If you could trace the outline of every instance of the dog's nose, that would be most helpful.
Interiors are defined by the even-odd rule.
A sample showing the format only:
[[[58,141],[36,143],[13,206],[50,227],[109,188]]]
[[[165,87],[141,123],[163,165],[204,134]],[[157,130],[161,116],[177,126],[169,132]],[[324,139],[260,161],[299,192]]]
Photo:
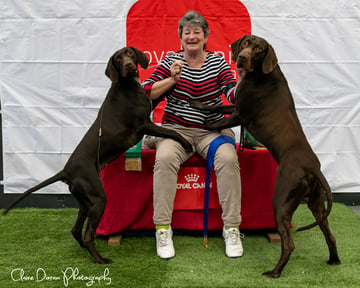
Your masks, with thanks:
[[[133,62],[129,61],[128,60],[125,64],[125,67],[129,68],[133,66]]]
[[[238,61],[236,62],[241,63],[242,63],[246,62],[249,57],[246,53],[240,53],[238,57]]]
[[[124,63],[124,68],[129,71],[130,70],[135,70],[136,68],[136,67],[135,63],[131,61],[128,61]]]
[[[242,66],[245,65],[246,62],[248,61],[249,57],[248,55],[244,53],[240,53],[236,62],[237,64]]]

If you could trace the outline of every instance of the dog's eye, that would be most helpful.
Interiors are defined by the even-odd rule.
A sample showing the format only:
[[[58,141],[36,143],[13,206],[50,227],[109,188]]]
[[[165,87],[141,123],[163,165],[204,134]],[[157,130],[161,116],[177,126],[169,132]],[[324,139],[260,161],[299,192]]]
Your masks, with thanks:
[[[242,44],[242,47],[245,48],[249,45],[249,42],[248,41],[244,41]]]
[[[263,49],[259,47],[255,47],[254,50],[255,53],[259,53],[262,52]]]
[[[128,50],[127,52],[126,50],[126,56],[131,57],[135,56],[134,55],[134,52],[132,50]]]

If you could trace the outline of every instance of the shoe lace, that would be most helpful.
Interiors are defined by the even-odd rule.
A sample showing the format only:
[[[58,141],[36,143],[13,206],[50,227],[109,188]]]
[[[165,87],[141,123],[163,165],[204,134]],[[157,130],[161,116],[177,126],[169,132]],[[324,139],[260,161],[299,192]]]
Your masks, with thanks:
[[[240,241],[240,238],[244,238],[245,237],[244,234],[241,233],[237,230],[231,230],[227,231],[227,237],[230,238],[230,244],[233,245],[238,245]]]
[[[159,240],[160,246],[164,246],[168,245],[168,241],[169,235],[168,231],[160,231],[159,236]]]

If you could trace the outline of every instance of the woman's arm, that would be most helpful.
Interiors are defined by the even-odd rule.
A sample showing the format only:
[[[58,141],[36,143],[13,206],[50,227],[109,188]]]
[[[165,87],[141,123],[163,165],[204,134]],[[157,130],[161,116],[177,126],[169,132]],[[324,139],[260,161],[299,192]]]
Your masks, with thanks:
[[[219,56],[219,62],[218,66],[219,72],[219,78],[220,88],[222,92],[230,103],[235,103],[235,92],[238,86],[238,84],[230,68],[230,67],[224,59],[224,58]]]
[[[169,77],[154,83],[152,86],[151,90],[150,95],[149,95],[152,100],[154,100],[158,98],[163,95],[166,91],[170,90],[176,83],[177,82],[173,77]]]
[[[156,82],[152,83],[149,95],[149,97],[153,100],[157,99],[173,87],[179,79],[181,74],[183,63],[180,59],[175,61],[170,66],[170,77],[166,78],[163,79]]]

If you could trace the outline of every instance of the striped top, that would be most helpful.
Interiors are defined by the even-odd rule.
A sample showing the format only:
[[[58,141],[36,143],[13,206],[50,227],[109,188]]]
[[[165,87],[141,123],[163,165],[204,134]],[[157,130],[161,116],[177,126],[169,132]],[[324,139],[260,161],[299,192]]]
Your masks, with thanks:
[[[203,128],[205,120],[210,123],[220,121],[225,115],[205,111],[201,111],[191,108],[189,101],[191,99],[197,100],[209,105],[222,105],[221,95],[224,94],[229,101],[234,104],[234,89],[236,81],[228,65],[222,56],[209,52],[203,65],[201,68],[193,68],[189,67],[181,53],[177,52],[166,56],[149,78],[142,83],[145,92],[150,95],[152,85],[156,82],[171,76],[170,69],[171,64],[176,60],[180,60],[184,63],[182,68],[181,77],[173,88],[166,96],[167,102],[162,120],[162,124],[167,125],[179,125],[189,127]]]

